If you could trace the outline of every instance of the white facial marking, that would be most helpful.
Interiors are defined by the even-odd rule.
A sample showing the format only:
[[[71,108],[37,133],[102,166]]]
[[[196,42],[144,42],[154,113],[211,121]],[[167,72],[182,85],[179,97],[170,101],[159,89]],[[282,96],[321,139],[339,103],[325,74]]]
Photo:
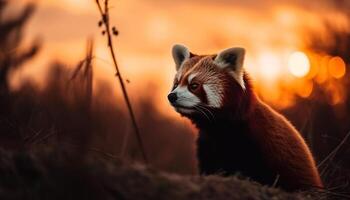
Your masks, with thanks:
[[[188,83],[191,83],[192,79],[198,75],[196,74],[190,74],[188,77]]]
[[[179,107],[175,108],[177,112],[179,112],[185,114],[190,114],[194,112],[194,110],[192,109],[182,108]]]
[[[183,86],[179,86],[172,92],[177,94],[177,99],[176,103],[181,106],[192,108],[193,107],[200,103],[200,99],[189,91],[187,87]]]
[[[223,94],[222,90],[219,88],[213,87],[213,85],[207,84],[203,84],[203,88],[206,93],[208,101],[209,106],[217,108],[219,108],[221,107]]]

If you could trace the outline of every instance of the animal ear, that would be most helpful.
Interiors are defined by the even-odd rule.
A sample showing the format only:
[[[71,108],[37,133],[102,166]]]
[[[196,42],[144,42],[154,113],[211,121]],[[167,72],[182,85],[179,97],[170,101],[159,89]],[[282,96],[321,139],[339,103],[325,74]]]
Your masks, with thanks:
[[[183,62],[189,58],[190,58],[191,54],[187,47],[186,47],[183,45],[177,44],[173,46],[172,50],[172,54],[174,61],[176,65],[176,70],[179,70]]]
[[[222,51],[215,57],[214,62],[219,68],[224,69],[228,69],[230,73],[231,72],[234,77],[242,87],[243,89],[244,87],[243,74],[244,73],[243,68],[243,64],[245,53],[245,48],[236,47],[232,48],[226,49]]]

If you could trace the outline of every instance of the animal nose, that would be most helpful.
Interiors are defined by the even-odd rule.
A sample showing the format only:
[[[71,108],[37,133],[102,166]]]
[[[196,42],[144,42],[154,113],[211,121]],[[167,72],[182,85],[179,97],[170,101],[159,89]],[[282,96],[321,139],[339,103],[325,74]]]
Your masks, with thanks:
[[[171,93],[168,95],[168,99],[170,103],[174,103],[177,99],[177,97],[176,93]]]

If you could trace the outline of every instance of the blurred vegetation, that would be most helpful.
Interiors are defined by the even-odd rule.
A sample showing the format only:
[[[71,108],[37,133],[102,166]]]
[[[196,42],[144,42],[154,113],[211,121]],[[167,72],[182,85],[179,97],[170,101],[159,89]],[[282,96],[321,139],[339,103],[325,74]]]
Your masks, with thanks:
[[[34,9],[34,5],[32,4],[27,5],[22,12],[18,16],[14,16],[10,18],[7,18],[3,15],[6,5],[8,2],[4,0],[0,0],[0,63],[0,86],[3,88],[0,88],[0,92],[8,90],[7,77],[6,77],[11,71],[16,69],[22,66],[22,64],[31,59],[38,52],[40,45],[38,42],[33,42],[30,46],[25,49],[21,48],[21,44],[23,37],[23,29],[26,23],[30,18],[33,13]]]
[[[326,30],[326,34],[320,34],[315,31],[309,31],[305,38],[305,49],[308,49],[317,54],[322,55],[326,58],[330,56],[339,56],[345,62],[346,68],[346,72],[344,76],[338,79],[329,76],[326,80],[321,82],[315,77],[311,79],[313,86],[312,94],[307,98],[297,97],[296,102],[293,106],[282,111],[304,135],[314,154],[319,162],[338,146],[350,131],[350,35],[350,29],[340,28],[336,26],[331,20],[324,20],[323,22]],[[348,138],[339,149],[326,163],[319,167],[322,177],[328,188],[336,188],[337,191],[347,191],[348,196],[350,189],[350,158],[350,141]],[[350,5],[344,1],[335,1],[335,6],[344,12],[348,18],[348,25],[350,28],[350,15],[348,12]],[[334,98],[340,98],[340,102],[332,103]]]
[[[12,72],[20,70],[21,64],[33,58],[38,50],[38,46],[35,42],[29,50],[20,50],[21,42],[25,35],[23,28],[33,12],[33,5],[29,5],[20,14],[12,19],[1,18],[1,36],[0,41],[6,41],[6,46],[0,49],[2,56],[0,60],[0,85],[1,89],[0,98],[0,146],[4,149],[13,151],[22,150],[30,151],[40,148],[48,148],[62,149],[79,158],[93,154],[105,159],[119,159],[125,134],[133,129],[129,126],[129,119],[125,109],[121,105],[122,100],[113,98],[113,92],[107,83],[99,82],[93,85],[93,48],[92,41],[88,41],[86,57],[74,67],[68,67],[60,62],[54,62],[49,66],[44,88],[38,89],[37,85],[29,81],[25,82],[18,90],[12,91],[8,84]],[[194,136],[183,124],[179,124],[168,117],[158,113],[150,97],[146,95],[136,103],[137,119],[144,135],[147,151],[151,155],[150,160],[151,164],[160,169],[188,174],[195,172],[194,157]],[[141,160],[141,155],[135,138],[131,134],[128,143],[126,153],[124,158],[130,161]],[[0,17],[4,11],[6,3],[1,1]]]
[[[59,62],[53,62],[49,67],[45,87],[39,90],[36,85],[30,82],[24,83],[17,91],[12,91],[9,86],[9,80],[11,73],[22,68],[24,63],[32,59],[40,49],[40,43],[34,41],[27,48],[22,48],[22,40],[25,36],[24,27],[32,15],[35,7],[29,4],[19,15],[7,19],[3,14],[6,6],[6,1],[0,0],[0,147],[8,151],[23,151],[27,152],[50,148],[64,151],[78,161],[92,155],[103,160],[120,160],[122,142],[126,132],[131,131],[126,111],[120,105],[120,100],[111,98],[112,91],[107,84],[100,82],[93,85],[93,48],[92,41],[88,42],[87,53],[86,57],[72,69]],[[309,34],[310,38],[306,39],[307,48],[313,51],[343,58],[347,65],[347,74],[339,80],[329,80],[323,83],[312,80],[314,84],[314,90],[309,98],[297,98],[295,105],[282,111],[301,131],[310,145],[318,161],[322,160],[339,144],[350,129],[350,72],[350,31],[335,29],[330,22],[325,22],[329,32],[327,39],[332,42],[326,42],[316,34]],[[158,169],[179,173],[190,174],[196,173],[196,163],[194,153],[194,143],[195,137],[188,128],[157,112],[152,99],[145,95],[143,99],[139,99],[135,104],[138,122],[143,135],[145,146],[151,165]],[[330,160],[320,167],[324,181],[330,189],[342,194],[350,188],[350,143],[348,140]],[[345,96],[342,103],[335,105],[329,104],[327,84],[336,84],[345,89]],[[126,156],[130,160],[142,160],[135,138],[130,136]],[[236,183],[230,183],[223,188],[211,188],[210,183],[206,187],[210,190],[214,191],[213,196],[237,186]],[[253,191],[260,191],[264,198],[272,197],[269,188],[266,195],[263,188],[257,187]],[[196,180],[199,185],[187,182],[185,187],[193,188],[200,187],[200,180]],[[164,188],[172,187],[176,184],[166,182]],[[142,186],[147,186],[146,182],[137,183]],[[0,175],[4,175],[5,171],[0,170]],[[118,168],[112,173],[118,173]],[[130,173],[140,173],[132,170]],[[214,180],[213,184],[219,183]]]

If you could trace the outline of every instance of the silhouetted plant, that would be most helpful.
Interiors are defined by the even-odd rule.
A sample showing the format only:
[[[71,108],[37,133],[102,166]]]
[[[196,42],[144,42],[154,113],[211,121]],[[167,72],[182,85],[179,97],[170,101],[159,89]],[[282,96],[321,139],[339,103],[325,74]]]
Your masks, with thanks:
[[[23,50],[20,48],[21,46],[23,31],[23,29],[28,21],[32,15],[35,8],[33,4],[27,5],[21,13],[11,18],[6,18],[3,14],[6,8],[7,1],[3,0],[0,0],[0,64],[0,94],[4,92],[6,93],[8,89],[8,84],[7,79],[10,71],[18,69],[25,62],[33,58],[38,51],[40,46],[39,42],[33,42],[28,48]]]
[[[118,78],[122,91],[123,96],[131,119],[132,124],[137,140],[138,141],[143,158],[147,164],[148,161],[144,146],[138,125],[136,121],[135,115],[131,104],[129,98],[125,84],[117,62],[113,44],[112,34],[116,36],[116,35],[120,34],[119,33],[115,27],[111,27],[110,23],[109,8],[109,0],[104,0],[104,6],[102,6],[99,0],[95,0],[100,13],[102,19],[101,19],[98,24],[101,28],[103,24],[105,29],[105,30],[102,31],[102,35],[108,34],[107,35],[107,42],[116,71],[116,77]],[[128,138],[128,132],[126,132],[125,135],[124,145],[122,146],[126,147],[126,145]],[[122,149],[122,153],[126,152]]]
[[[93,44],[90,40],[87,46],[86,57],[74,67],[67,67],[61,62],[53,62],[47,66],[47,74],[42,73],[41,76],[45,77],[43,84],[39,89],[34,82],[22,80],[21,86],[12,92],[9,87],[1,93],[0,104],[0,148],[15,151],[21,150],[30,151],[36,149],[57,148],[68,152],[78,159],[94,154],[103,159],[117,159],[122,151],[123,139],[128,129],[128,113],[117,104],[110,86],[103,82],[93,82]],[[195,173],[194,147],[194,136],[183,124],[157,112],[152,97],[145,95],[143,99],[139,99],[135,105],[138,112],[139,125],[145,135],[144,139],[147,144],[147,149],[152,155],[152,165],[157,168],[180,173]],[[125,157],[132,156],[137,160],[142,159],[136,137],[130,136]],[[26,35],[21,34],[19,40]],[[7,72],[5,77],[10,78]],[[10,68],[9,72],[13,69],[20,69],[16,68]]]

